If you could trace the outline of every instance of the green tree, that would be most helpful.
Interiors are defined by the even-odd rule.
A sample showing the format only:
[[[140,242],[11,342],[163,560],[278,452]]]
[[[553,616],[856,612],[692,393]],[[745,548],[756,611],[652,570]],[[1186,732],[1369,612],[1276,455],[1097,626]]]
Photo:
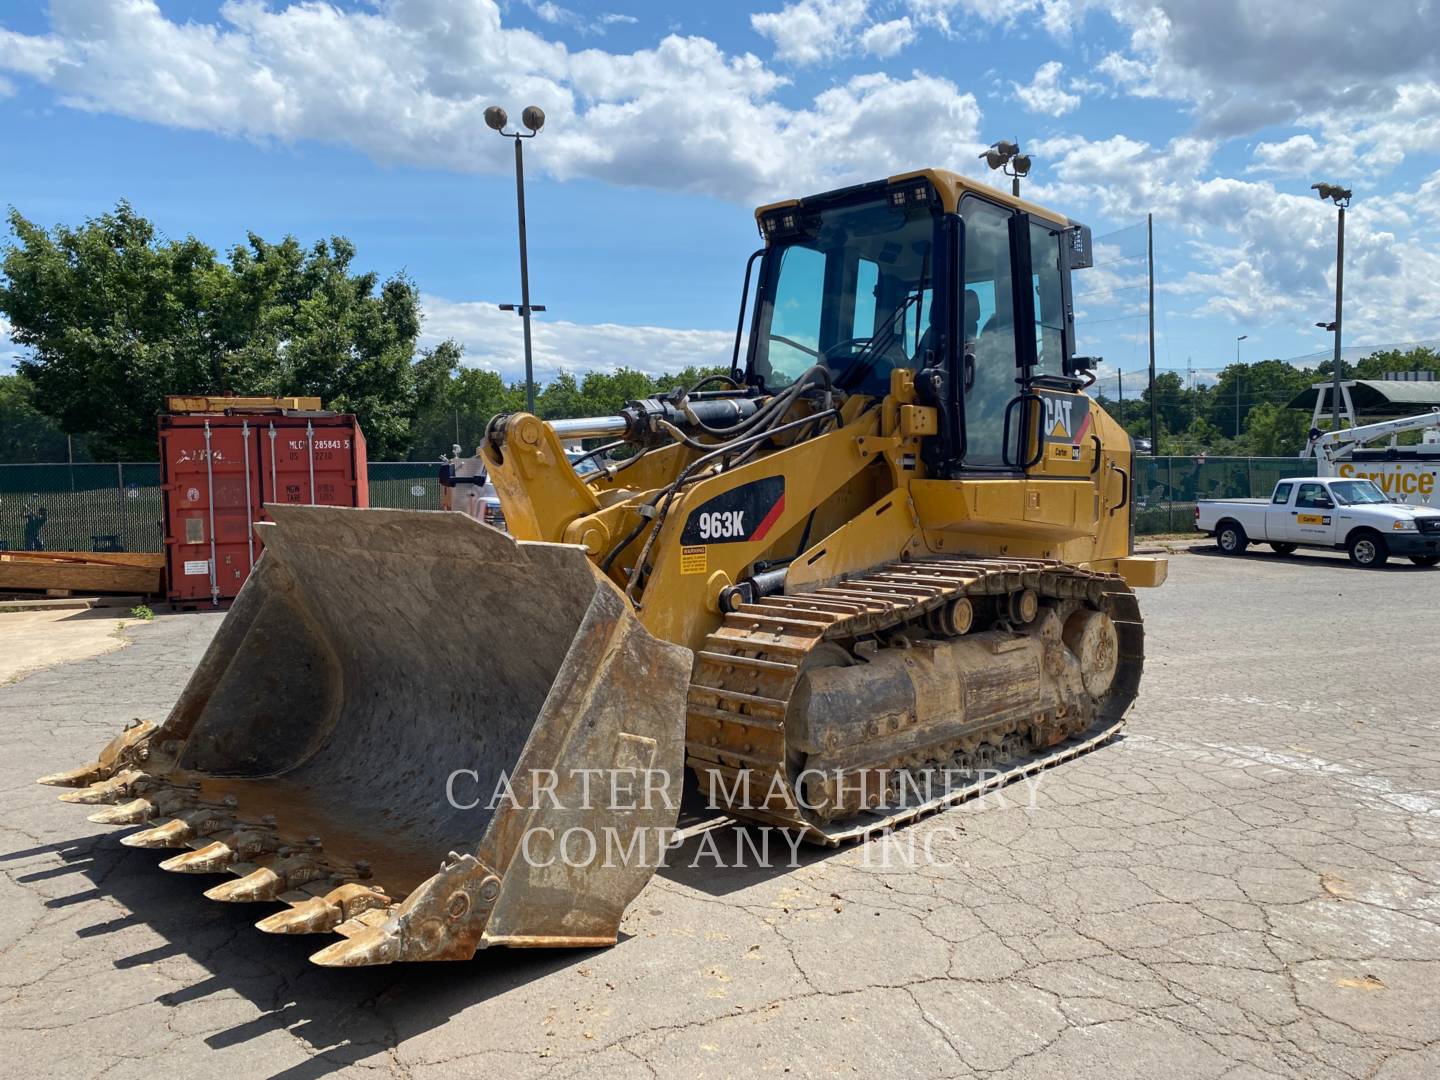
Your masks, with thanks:
[[[586,416],[585,402],[575,376],[568,371],[562,371],[536,395],[536,410],[538,415],[545,419],[556,419]]]
[[[1360,360],[1355,369],[1355,377],[1362,379],[1382,379],[1387,373],[1428,371],[1440,374],[1440,354],[1435,349],[1422,346],[1405,351],[1397,350],[1385,350],[1374,353]]]
[[[0,375],[0,463],[53,462],[66,460],[69,453],[66,434],[34,405],[34,388],[26,377],[20,374]],[[83,444],[75,446],[76,460],[86,460]]]
[[[161,237],[152,224],[122,200],[114,210],[75,228],[60,225],[49,231],[10,210],[12,241],[0,249],[0,309],[12,324],[11,337],[31,352],[19,366],[34,388],[34,404],[68,433],[91,433],[95,451],[105,456],[152,457],[155,444],[154,418],[168,393],[310,394],[320,396],[328,407],[357,412],[376,458],[405,451],[416,402],[412,361],[420,320],[417,288],[401,275],[381,282],[374,273],[351,273],[354,246],[339,236],[305,249],[291,237],[273,245],[252,234],[222,262],[213,250],[192,237],[177,241]]]
[[[1268,403],[1283,407],[1310,384],[1312,376],[1288,363],[1271,359],[1248,364],[1230,364],[1223,369],[1207,401],[1206,418],[1230,439],[1243,439],[1249,412],[1260,405]]]
[[[1283,403],[1264,402],[1254,406],[1245,417],[1245,452],[1258,456],[1288,457],[1297,455],[1304,446],[1311,419],[1305,411],[1286,408]]]
[[[1157,373],[1154,383],[1154,395],[1162,433],[1179,431],[1188,426],[1190,409],[1187,403],[1187,392],[1184,387],[1182,377],[1173,371]],[[1151,390],[1147,387],[1142,393],[1142,400],[1148,413]]]

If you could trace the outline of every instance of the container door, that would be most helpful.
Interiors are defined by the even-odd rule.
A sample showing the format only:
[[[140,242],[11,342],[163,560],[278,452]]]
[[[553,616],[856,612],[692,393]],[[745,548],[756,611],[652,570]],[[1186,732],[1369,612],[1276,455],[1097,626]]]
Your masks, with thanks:
[[[264,485],[263,501],[291,505],[313,504],[347,506],[357,505],[356,456],[353,427],[348,419],[328,418],[278,417],[266,422],[261,441],[261,468]]]
[[[258,462],[252,424],[219,417],[168,429],[162,438],[166,482],[167,516],[166,556],[171,599],[220,601],[237,595],[258,554],[253,535],[253,502]]]
[[[348,418],[315,422],[310,432],[314,465],[314,501],[320,505],[341,506],[359,506],[355,471],[356,449],[353,438],[353,427]]]

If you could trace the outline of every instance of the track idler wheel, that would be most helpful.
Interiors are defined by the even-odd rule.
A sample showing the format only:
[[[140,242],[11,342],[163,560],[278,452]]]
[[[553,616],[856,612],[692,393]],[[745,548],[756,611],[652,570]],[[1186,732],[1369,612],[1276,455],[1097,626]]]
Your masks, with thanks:
[[[1080,610],[1072,614],[1066,622],[1062,634],[1064,643],[1079,660],[1083,684],[1087,693],[1097,700],[1111,688],[1119,662],[1118,635],[1113,621],[1106,613],[1094,610]]]

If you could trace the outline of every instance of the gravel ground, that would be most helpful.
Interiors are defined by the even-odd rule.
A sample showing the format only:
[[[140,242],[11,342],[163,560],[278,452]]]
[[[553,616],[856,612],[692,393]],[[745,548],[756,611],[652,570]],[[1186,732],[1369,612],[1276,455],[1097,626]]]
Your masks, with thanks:
[[[155,854],[127,849],[31,778],[87,759],[130,716],[161,717],[220,620],[214,614],[162,616],[123,651],[42,671],[0,691],[0,722],[9,738],[0,769],[0,1057],[32,1076],[482,1076],[736,1075],[1071,1078],[1436,1077],[1440,1071],[1440,739],[1429,627],[1440,574],[1403,565],[1367,573],[1328,556],[1224,558],[1201,550],[1174,558],[1168,586],[1142,595],[1151,657],[1125,740],[1045,775],[1033,792],[949,811],[912,828],[919,866],[874,845],[807,854],[798,870],[674,866],[657,876],[627,913],[620,946],[600,953],[496,952],[465,963],[331,972],[305,961],[323,938],[275,939],[250,928],[270,908],[205,901],[195,879],[158,871]]]

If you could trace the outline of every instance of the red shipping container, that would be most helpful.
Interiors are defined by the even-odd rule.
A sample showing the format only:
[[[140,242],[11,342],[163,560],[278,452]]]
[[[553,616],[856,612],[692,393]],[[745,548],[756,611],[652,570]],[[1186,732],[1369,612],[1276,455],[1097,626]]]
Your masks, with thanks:
[[[353,415],[313,410],[280,409],[250,412],[229,408],[224,411],[161,415],[159,427],[167,590],[171,603],[207,601],[215,605],[237,594],[262,550],[253,524],[266,520],[264,505],[272,503],[368,507],[367,459],[363,435]],[[209,399],[219,405],[226,399]]]

